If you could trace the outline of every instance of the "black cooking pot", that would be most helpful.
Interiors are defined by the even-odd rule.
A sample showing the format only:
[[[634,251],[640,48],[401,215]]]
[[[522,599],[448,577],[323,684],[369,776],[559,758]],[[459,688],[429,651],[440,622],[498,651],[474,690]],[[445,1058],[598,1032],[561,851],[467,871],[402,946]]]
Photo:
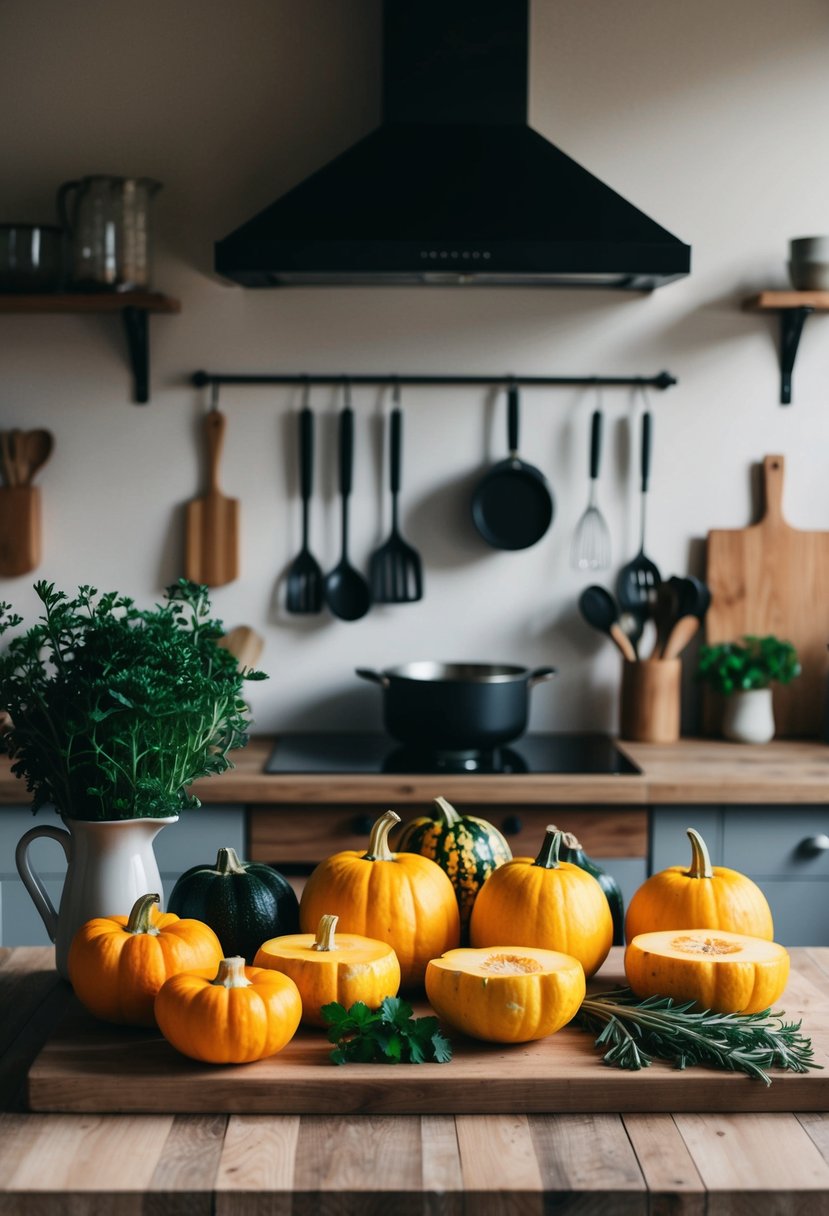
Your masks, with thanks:
[[[530,669],[514,665],[418,661],[381,670],[357,668],[356,675],[380,685],[383,690],[384,725],[389,734],[410,747],[433,751],[475,751],[489,749],[518,738],[525,731],[528,717],[528,690],[535,684],[552,678],[556,674],[553,667]]]

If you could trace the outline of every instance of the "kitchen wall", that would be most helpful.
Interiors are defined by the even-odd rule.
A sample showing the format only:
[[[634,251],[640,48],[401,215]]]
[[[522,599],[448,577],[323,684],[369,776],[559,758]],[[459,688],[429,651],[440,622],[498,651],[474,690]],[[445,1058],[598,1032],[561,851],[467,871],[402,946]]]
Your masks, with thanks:
[[[829,24],[823,0],[629,0],[532,0],[531,124],[693,248],[693,275],[648,296],[539,289],[290,289],[256,292],[225,285],[212,275],[212,243],[376,124],[379,113],[379,0],[82,0],[5,0],[0,7],[0,72],[3,124],[0,219],[53,221],[53,191],[63,180],[95,172],[158,177],[156,287],[182,300],[181,315],[151,319],[152,402],[134,407],[118,321],[99,317],[0,316],[0,426],[51,427],[57,450],[40,478],[45,504],[45,556],[38,574],[72,590],[80,582],[121,590],[149,605],[182,570],[182,505],[204,487],[199,432],[206,398],[188,385],[192,370],[526,374],[675,373],[679,386],[651,397],[656,435],[647,547],[664,573],[701,572],[701,544],[709,527],[746,525],[755,508],[750,467],[771,451],[786,455],[786,516],[800,528],[829,527],[829,319],[808,321],[795,372],[794,405],[780,408],[776,318],[741,312],[741,300],[759,289],[785,286],[788,238],[829,231]],[[358,623],[287,617],[280,603],[286,566],[299,546],[294,413],[300,403],[292,389],[225,389],[220,402],[228,417],[222,488],[242,501],[242,572],[239,581],[214,591],[215,610],[228,626],[247,622],[265,634],[267,682],[250,690],[257,728],[380,727],[380,693],[354,677],[354,665],[385,666],[419,657],[557,665],[560,678],[533,691],[533,729],[614,728],[620,663],[611,647],[581,624],[574,604],[587,578],[569,569],[570,538],[587,498],[587,433],[595,395],[578,389],[525,391],[521,452],[548,473],[557,503],[553,527],[537,546],[517,554],[489,550],[467,518],[469,490],[487,463],[505,455],[504,399],[474,390],[409,390],[405,406],[404,531],[425,557],[426,595],[418,605],[377,608]],[[625,389],[604,393],[608,441],[599,497],[612,529],[615,570],[637,550],[639,500],[631,440],[642,407]],[[389,527],[380,431],[387,395],[358,389],[352,557],[362,565]],[[320,389],[311,401],[320,416],[313,548],[325,567],[338,560],[339,521],[334,452],[338,399]],[[36,604],[29,576],[3,582],[0,594],[29,616]]]

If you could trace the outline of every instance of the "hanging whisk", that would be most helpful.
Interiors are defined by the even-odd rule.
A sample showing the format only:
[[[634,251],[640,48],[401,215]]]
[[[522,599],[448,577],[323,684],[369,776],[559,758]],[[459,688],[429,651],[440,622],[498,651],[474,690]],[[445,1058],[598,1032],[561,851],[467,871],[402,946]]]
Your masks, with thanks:
[[[592,413],[590,447],[590,483],[588,504],[578,523],[574,534],[571,552],[571,563],[575,569],[591,571],[610,567],[611,549],[609,529],[597,503],[597,484],[600,464],[602,425],[602,410],[598,408]]]

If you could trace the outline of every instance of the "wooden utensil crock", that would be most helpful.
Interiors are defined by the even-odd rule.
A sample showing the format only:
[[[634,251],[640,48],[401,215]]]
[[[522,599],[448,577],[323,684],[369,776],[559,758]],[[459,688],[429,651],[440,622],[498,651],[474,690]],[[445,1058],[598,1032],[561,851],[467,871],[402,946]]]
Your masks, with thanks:
[[[680,736],[682,663],[680,658],[639,660],[635,662],[625,661],[622,674],[620,720],[620,738],[630,741],[667,743],[676,741]]]
[[[13,577],[29,573],[40,564],[42,547],[41,498],[39,487],[31,485],[0,486],[0,577]]]

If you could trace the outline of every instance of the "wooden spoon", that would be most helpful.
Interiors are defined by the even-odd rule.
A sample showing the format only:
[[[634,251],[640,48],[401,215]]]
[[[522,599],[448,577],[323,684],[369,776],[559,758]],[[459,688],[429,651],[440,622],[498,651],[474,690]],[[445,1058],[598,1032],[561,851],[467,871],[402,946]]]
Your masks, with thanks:
[[[48,460],[53,450],[54,442],[52,433],[45,429],[36,429],[24,434],[22,438],[22,452],[21,461],[25,466],[23,484],[31,484],[35,475]]]

